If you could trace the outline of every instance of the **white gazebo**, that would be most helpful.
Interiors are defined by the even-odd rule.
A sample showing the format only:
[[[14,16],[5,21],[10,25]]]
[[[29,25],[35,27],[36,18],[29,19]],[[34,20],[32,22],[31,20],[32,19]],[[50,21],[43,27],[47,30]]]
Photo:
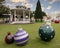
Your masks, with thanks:
[[[11,24],[18,23],[30,23],[30,12],[31,14],[30,8],[26,8],[25,6],[16,6],[16,8],[15,9],[11,9],[11,13],[10,20]]]

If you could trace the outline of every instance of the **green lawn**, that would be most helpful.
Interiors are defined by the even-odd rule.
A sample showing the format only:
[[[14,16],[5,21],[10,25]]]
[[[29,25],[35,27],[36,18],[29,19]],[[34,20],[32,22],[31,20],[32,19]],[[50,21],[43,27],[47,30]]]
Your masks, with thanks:
[[[60,24],[58,24],[52,23],[52,25],[54,28],[56,32],[55,33],[55,38],[49,42],[42,41],[39,37],[38,31],[40,26],[44,24],[45,23],[37,23],[33,24],[20,24],[16,25],[15,23],[15,25],[5,24],[0,24],[0,48],[60,48]],[[18,29],[19,26],[23,26],[21,27],[26,30],[29,34],[29,39],[28,43],[24,46],[21,47],[16,45],[15,43],[11,44],[6,44],[4,40],[5,40],[5,37],[8,31],[9,31],[13,34],[15,34]]]

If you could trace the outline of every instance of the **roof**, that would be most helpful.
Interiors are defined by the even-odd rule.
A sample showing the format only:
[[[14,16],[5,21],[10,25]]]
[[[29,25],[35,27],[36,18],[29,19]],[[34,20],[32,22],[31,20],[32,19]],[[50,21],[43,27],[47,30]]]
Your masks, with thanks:
[[[0,18],[9,18],[11,16],[9,15],[0,15]]]

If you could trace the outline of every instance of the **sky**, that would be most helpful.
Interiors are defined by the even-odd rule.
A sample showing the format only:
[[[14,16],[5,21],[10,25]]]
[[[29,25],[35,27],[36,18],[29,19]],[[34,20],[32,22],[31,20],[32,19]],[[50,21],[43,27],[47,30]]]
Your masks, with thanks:
[[[55,15],[53,14],[57,15],[55,14],[60,14],[60,0],[40,0],[42,11],[46,12],[47,15]],[[39,0],[4,0],[7,2],[4,3],[5,5],[10,7],[11,9],[14,8],[16,7],[14,6],[20,5],[28,7],[26,8],[31,8],[32,11],[35,11],[37,2]]]

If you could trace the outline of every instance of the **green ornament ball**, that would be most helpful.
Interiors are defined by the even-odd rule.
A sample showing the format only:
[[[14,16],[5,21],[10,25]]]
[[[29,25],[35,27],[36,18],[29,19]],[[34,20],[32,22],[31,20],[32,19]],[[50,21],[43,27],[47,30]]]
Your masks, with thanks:
[[[40,27],[39,30],[39,36],[40,36],[42,40],[47,41],[49,41],[54,38],[55,34],[55,30],[51,27],[53,26],[46,25],[44,25]]]

